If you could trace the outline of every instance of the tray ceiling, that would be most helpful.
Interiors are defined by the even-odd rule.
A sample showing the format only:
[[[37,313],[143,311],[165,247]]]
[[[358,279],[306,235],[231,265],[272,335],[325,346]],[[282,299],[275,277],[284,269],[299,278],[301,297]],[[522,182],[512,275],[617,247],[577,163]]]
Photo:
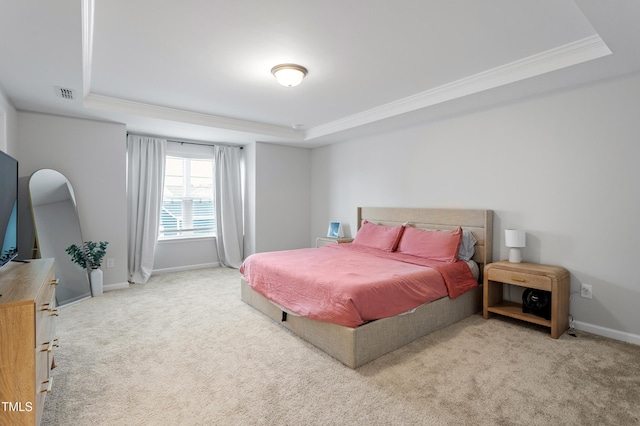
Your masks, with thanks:
[[[234,2],[220,0],[188,1],[63,0],[54,2],[3,1],[0,36],[13,42],[0,46],[0,87],[17,109],[123,122],[130,131],[181,138],[242,143],[259,140],[310,147],[335,142],[411,118],[412,122],[426,121],[439,111],[452,110],[470,98],[479,105],[556,89],[639,69],[636,48],[627,40],[638,33],[635,23],[640,14],[637,2],[624,1],[605,7],[596,1],[534,0],[378,1],[365,0],[312,2],[243,0]],[[304,65],[310,72],[298,88],[280,87],[269,71],[274,65],[290,62]],[[71,91],[72,99],[60,95],[60,89]]]

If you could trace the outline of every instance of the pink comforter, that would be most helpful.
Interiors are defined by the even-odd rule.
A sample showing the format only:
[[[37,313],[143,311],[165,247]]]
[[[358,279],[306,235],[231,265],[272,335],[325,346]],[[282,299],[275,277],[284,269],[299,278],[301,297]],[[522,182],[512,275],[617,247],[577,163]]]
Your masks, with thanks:
[[[317,248],[261,253],[249,256],[239,270],[254,290],[270,300],[292,312],[315,320],[334,323],[350,327],[356,327],[369,321],[397,315],[415,308],[422,304],[447,296],[454,298],[478,285],[465,262],[446,263],[428,260],[395,252],[391,253],[352,244],[340,244]]]

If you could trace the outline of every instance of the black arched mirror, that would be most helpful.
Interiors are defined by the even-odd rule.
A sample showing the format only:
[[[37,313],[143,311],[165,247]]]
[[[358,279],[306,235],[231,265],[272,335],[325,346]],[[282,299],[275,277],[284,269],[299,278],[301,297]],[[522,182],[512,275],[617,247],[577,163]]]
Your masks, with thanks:
[[[46,258],[55,258],[55,272],[59,282],[56,292],[57,305],[62,305],[91,297],[91,291],[87,271],[77,266],[66,252],[66,248],[74,244],[82,247],[83,242],[74,193],[72,185],[64,175],[54,170],[48,169],[41,169],[32,174],[29,181],[29,189],[35,229],[36,243],[39,254],[35,257]]]

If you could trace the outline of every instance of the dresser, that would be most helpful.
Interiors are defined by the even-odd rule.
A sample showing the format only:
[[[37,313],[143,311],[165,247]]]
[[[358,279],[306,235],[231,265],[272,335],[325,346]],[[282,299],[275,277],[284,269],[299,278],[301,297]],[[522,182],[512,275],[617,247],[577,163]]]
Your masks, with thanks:
[[[52,383],[51,369],[55,367],[53,353],[58,344],[55,334],[55,320],[58,315],[55,296],[55,285],[54,259],[35,259],[27,263],[10,263],[0,270],[0,416],[2,424],[19,425],[38,425],[42,416],[42,411],[46,395],[51,391]]]

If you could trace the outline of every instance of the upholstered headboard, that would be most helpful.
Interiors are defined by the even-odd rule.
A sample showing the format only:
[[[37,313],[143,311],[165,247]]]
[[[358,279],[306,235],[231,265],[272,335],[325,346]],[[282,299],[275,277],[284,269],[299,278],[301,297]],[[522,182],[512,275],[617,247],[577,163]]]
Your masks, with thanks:
[[[357,226],[359,230],[364,220],[383,225],[398,225],[406,223],[418,228],[441,230],[455,229],[459,226],[472,232],[477,241],[473,258],[479,265],[481,276],[485,265],[492,262],[493,211],[478,209],[449,209],[427,208],[401,208],[379,207],[358,207],[358,215]]]

